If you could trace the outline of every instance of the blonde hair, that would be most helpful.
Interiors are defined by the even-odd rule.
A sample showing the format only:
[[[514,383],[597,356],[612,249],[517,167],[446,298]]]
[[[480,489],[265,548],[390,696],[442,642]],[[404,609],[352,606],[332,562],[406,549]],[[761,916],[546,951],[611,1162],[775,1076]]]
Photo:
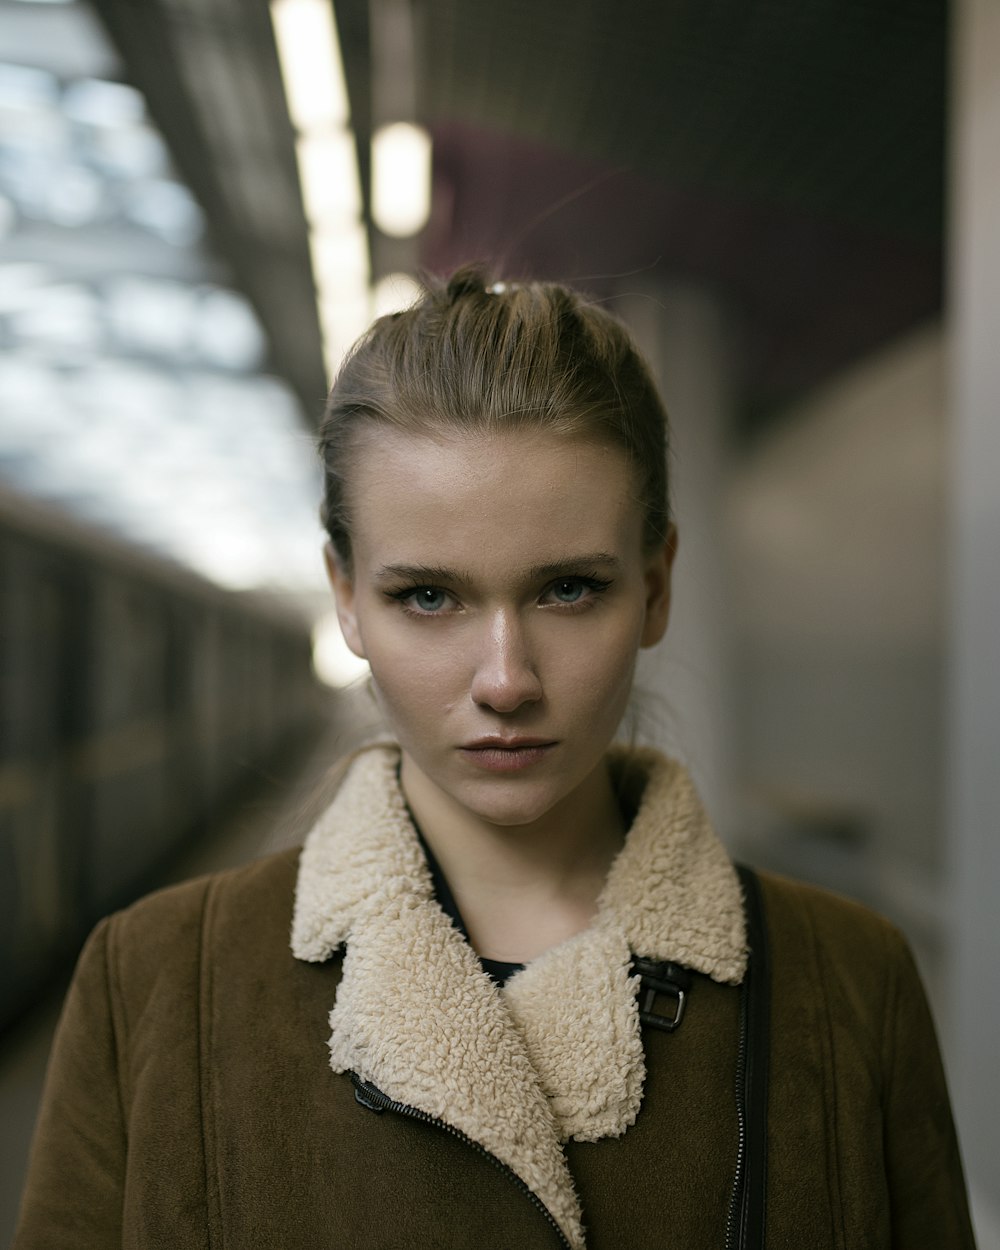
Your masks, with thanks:
[[[379,424],[412,433],[483,435],[539,429],[570,437],[589,437],[620,447],[632,466],[644,520],[643,543],[650,550],[665,540],[669,523],[666,413],[647,366],[622,322],[569,287],[551,283],[491,284],[482,268],[471,265],[457,271],[447,283],[428,283],[422,297],[408,310],[378,319],[351,351],[330,392],[318,439],[324,470],[323,524],[345,569],[351,570],[349,475],[359,429]]]

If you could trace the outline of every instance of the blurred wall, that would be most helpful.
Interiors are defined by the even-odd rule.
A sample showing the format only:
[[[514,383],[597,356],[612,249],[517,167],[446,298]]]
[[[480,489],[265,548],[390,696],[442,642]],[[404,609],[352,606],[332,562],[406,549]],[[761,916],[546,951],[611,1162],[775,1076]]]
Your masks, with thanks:
[[[737,709],[739,773],[749,803],[746,829],[754,838],[754,857],[840,888],[890,913],[912,936],[928,972],[937,974],[942,940],[945,601],[946,349],[942,328],[933,324],[859,365],[787,413],[779,429],[742,464],[733,484],[729,517],[740,624]]]
[[[915,950],[940,1032],[968,1173],[980,1250],[1000,1248],[995,1159],[1000,1145],[994,1054],[997,1031],[995,905],[1000,797],[1000,426],[995,416],[1000,374],[995,327],[1000,320],[1000,159],[996,179],[976,195],[983,220],[965,263],[971,269],[955,316],[923,327],[847,370],[785,413],[766,438],[747,452],[730,435],[734,352],[723,313],[706,293],[668,289],[633,291],[622,308],[657,372],[673,419],[675,508],[681,535],[672,623],[666,641],[646,657],[639,673],[651,695],[642,732],[688,760],[715,820],[737,855],[866,901],[899,923]],[[987,136],[1000,132],[1000,108]],[[992,80],[1000,106],[1000,75]]]
[[[732,370],[732,337],[726,311],[708,291],[689,284],[655,284],[630,281],[613,307],[627,320],[651,367],[667,407],[670,421],[669,485],[671,514],[678,528],[679,546],[674,568],[670,622],[666,637],[658,646],[639,655],[636,702],[640,735],[686,761],[715,826],[728,839],[739,825],[734,806],[732,739],[732,604],[723,501],[728,489],[734,453],[730,438],[735,403]]]

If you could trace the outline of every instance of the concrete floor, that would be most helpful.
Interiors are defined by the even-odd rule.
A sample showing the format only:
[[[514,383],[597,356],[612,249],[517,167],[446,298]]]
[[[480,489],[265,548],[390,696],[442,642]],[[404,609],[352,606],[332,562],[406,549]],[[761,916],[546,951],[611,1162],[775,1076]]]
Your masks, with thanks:
[[[331,764],[378,726],[363,694],[353,692],[337,701],[340,715],[321,738],[294,759],[257,778],[251,790],[218,824],[208,828],[196,846],[177,860],[163,878],[163,885],[234,866],[301,841],[330,791],[323,781]],[[40,1099],[48,1054],[69,976],[7,1034],[0,1055],[0,1245],[9,1245],[14,1231],[32,1133]]]

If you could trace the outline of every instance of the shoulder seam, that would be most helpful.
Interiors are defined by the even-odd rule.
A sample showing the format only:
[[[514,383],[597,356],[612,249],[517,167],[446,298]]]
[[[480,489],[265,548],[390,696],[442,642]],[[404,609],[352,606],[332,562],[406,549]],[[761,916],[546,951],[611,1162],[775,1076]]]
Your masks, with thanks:
[[[198,932],[197,964],[198,968],[198,989],[196,1002],[198,1053],[198,1081],[206,1208],[206,1242],[209,1247],[224,1244],[224,1235],[216,1235],[222,1231],[221,1201],[215,1157],[214,1129],[216,1125],[213,1102],[214,1092],[211,1079],[212,1031],[212,967],[209,953],[211,949],[210,933],[212,913],[218,877],[206,878],[202,899],[201,922]]]
[[[123,1128],[128,1122],[127,1109],[131,1104],[131,1066],[129,1050],[129,1028],[125,1003],[125,996],[122,992],[118,952],[118,912],[108,917],[102,922],[104,945],[104,958],[105,978],[116,1054],[117,1088],[121,1121]]]
[[[893,1073],[895,1068],[896,1033],[900,987],[898,949],[895,958],[890,958],[890,946],[898,943],[894,927],[887,925],[883,932],[883,954],[886,970],[883,993],[884,1009],[880,1056],[882,1063],[880,1075],[883,1106],[888,1104]]]
[[[825,974],[822,947],[816,928],[814,916],[804,897],[800,895],[796,900],[809,934],[813,961],[818,974],[817,980],[821,1005],[824,1096],[829,1121],[826,1143],[828,1198],[830,1213],[838,1225],[834,1230],[838,1246],[845,1247],[845,1218],[840,1170],[838,1116],[838,1093],[835,1076],[835,1062],[833,1033],[828,995],[825,984]]]

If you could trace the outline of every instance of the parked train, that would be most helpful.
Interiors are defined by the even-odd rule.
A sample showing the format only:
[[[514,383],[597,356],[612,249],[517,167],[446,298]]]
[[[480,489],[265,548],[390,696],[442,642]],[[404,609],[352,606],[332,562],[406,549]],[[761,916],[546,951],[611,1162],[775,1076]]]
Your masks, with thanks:
[[[261,598],[223,591],[181,568],[89,531],[15,495],[0,494],[0,1030],[10,1024],[74,951],[95,920],[148,886],[155,872],[259,767],[315,728],[327,705],[313,674],[308,624]]]

